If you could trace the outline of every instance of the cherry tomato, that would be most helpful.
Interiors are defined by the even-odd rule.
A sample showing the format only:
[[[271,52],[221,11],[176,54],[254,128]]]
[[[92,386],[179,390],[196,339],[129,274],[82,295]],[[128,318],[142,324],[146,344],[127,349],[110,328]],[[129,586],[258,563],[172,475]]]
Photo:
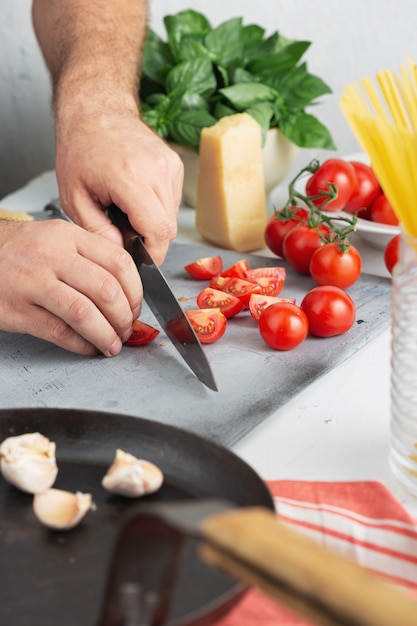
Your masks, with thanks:
[[[227,268],[220,273],[220,276],[225,277],[232,277],[245,278],[245,274],[248,269],[249,271],[249,265],[246,259],[241,259],[231,266]]]
[[[380,193],[374,201],[370,207],[370,217],[372,221],[392,225],[399,225],[399,220],[394,211],[391,204],[387,198],[384,193]]]
[[[308,318],[310,334],[320,337],[328,337],[343,334],[351,328],[355,320],[356,314],[356,307],[351,297],[342,289],[338,287],[330,285],[316,287],[309,291],[304,297],[300,306]]]
[[[154,340],[160,331],[157,329],[139,320],[134,320],[132,326],[132,332],[130,337],[125,343],[125,345],[132,346],[138,346],[147,344]]]
[[[275,350],[290,350],[294,348],[304,341],[308,333],[308,320],[302,309],[294,304],[284,302],[280,302],[266,307],[260,315],[259,324],[259,332],[266,343]]]
[[[271,296],[277,296],[282,290],[286,276],[286,269],[282,267],[262,267],[260,268],[256,268],[246,271],[246,278],[252,282],[259,284],[264,294]]]
[[[196,299],[198,307],[202,309],[217,308],[228,318],[232,317],[244,309],[244,304],[241,299],[233,295],[213,288],[207,287],[198,294]]]
[[[211,278],[208,286],[214,289],[223,290],[224,287],[230,278],[231,277],[226,277],[218,275]]]
[[[270,296],[262,294],[251,294],[249,301],[249,311],[251,315],[255,320],[259,321],[261,314],[266,307],[276,303],[283,302],[287,302],[293,304],[297,303],[296,302],[295,298],[283,298],[275,296]]]
[[[187,310],[185,312],[197,336],[201,343],[213,343],[222,337],[226,330],[226,318],[220,309],[205,309]]]
[[[216,255],[216,256],[202,258],[187,265],[183,268],[194,278],[200,280],[208,280],[214,276],[218,275],[222,271],[223,265],[221,256]]]
[[[367,210],[375,199],[381,192],[381,187],[371,167],[364,163],[357,161],[350,161],[355,170],[357,178],[357,189],[351,196],[345,206],[344,210],[351,213],[355,213],[361,209]],[[360,217],[364,217],[363,213]]]
[[[264,236],[267,247],[277,256],[284,257],[283,248],[283,240],[288,231],[294,226],[307,220],[308,214],[307,210],[300,207],[293,207],[295,216],[289,219],[281,218],[274,213],[270,218],[266,226]],[[277,212],[282,215],[284,208]]]
[[[317,249],[324,245],[320,238],[318,231],[305,225],[300,224],[294,227],[285,235],[283,245],[284,256],[288,263],[297,270],[301,274],[309,275],[310,269],[310,261],[313,254]]]
[[[399,255],[400,235],[396,235],[391,239],[386,246],[384,253],[384,260],[387,270],[392,274],[393,270],[395,266],[398,261]]]
[[[306,194],[310,197],[327,190],[327,183],[332,183],[336,185],[338,190],[337,197],[328,202],[325,197],[312,201],[318,207],[323,204],[322,209],[329,212],[344,209],[349,200],[357,191],[358,184],[356,172],[354,167],[350,162],[337,158],[333,158],[325,161],[308,180],[306,186]]]
[[[246,308],[248,306],[251,293],[262,293],[262,289],[260,285],[244,279],[234,277],[230,277],[227,281],[223,288],[226,293],[231,294],[239,298],[243,303]]]
[[[343,251],[334,243],[327,243],[315,251],[311,257],[310,266],[310,273],[313,279],[320,285],[333,285],[344,289],[354,284],[360,276],[362,267],[362,260],[359,251],[351,244],[347,251]]]

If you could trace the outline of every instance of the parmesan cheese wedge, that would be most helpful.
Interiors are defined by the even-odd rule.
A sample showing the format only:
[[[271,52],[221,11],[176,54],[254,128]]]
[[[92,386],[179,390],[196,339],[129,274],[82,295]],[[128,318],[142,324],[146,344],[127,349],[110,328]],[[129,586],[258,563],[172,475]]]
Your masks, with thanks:
[[[196,228],[203,238],[217,246],[242,252],[254,251],[265,247],[264,235],[267,219],[266,197],[262,156],[261,127],[249,114],[243,113],[224,117],[214,125],[202,130],[200,142],[197,202],[196,209]]]

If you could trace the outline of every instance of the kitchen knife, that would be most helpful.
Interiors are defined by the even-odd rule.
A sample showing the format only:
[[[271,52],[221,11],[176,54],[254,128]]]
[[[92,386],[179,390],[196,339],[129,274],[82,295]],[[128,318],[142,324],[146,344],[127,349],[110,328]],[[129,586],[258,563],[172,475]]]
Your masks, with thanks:
[[[200,381],[212,390],[217,391],[217,387],[208,361],[201,345],[188,319],[169,286],[161,271],[151,257],[145,246],[142,238],[130,225],[127,215],[114,204],[106,208],[106,212],[122,234],[125,247],[134,260],[142,281],[145,300],[169,338],[190,368]]]
[[[121,583],[126,580],[139,583],[143,568],[138,540],[142,541],[153,558],[151,563],[158,565],[159,587],[156,574],[152,582],[153,588],[159,598],[158,609],[166,616],[175,592],[175,570],[180,564],[181,537],[189,536],[201,540],[200,555],[206,563],[221,569],[241,581],[261,588],[267,593],[316,624],[327,626],[413,626],[417,623],[417,604],[415,600],[379,577],[282,523],[274,512],[264,507],[236,507],[229,502],[221,500],[199,500],[201,501],[165,502],[140,505],[129,512],[122,524],[114,548],[108,583],[107,603],[100,626],[110,626],[121,623],[120,604]],[[164,624],[159,620],[149,620],[148,624]],[[109,620],[110,614],[113,618],[118,614],[119,621]],[[143,622],[127,622],[139,625]]]

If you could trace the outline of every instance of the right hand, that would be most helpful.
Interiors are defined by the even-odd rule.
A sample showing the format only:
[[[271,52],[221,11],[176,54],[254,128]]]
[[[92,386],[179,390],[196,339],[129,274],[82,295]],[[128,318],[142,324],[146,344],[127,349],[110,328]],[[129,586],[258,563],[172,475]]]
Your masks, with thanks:
[[[99,235],[88,232],[76,225],[60,220],[41,222],[0,222],[0,330],[28,334],[44,339],[72,352],[85,355],[102,354],[112,356],[120,352],[122,345],[130,336],[133,322],[140,314],[143,292],[139,275],[131,257],[121,246]]]

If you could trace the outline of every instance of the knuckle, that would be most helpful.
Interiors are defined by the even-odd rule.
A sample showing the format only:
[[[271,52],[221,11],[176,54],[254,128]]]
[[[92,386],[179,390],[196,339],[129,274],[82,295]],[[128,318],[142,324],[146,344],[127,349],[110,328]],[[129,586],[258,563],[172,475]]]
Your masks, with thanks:
[[[126,272],[132,268],[133,262],[131,257],[129,253],[123,248],[119,247],[112,255],[112,262],[113,266],[117,272],[121,272],[122,273]]]
[[[78,325],[83,323],[90,318],[90,309],[89,302],[83,297],[81,296],[76,298],[69,304],[68,311],[69,318],[73,324]]]
[[[60,319],[52,326],[51,330],[53,341],[59,345],[65,345],[71,340],[73,335],[74,335],[74,331],[65,321]]]
[[[100,288],[100,296],[104,302],[112,303],[116,300],[121,291],[120,285],[113,276],[107,276],[103,281]]]

